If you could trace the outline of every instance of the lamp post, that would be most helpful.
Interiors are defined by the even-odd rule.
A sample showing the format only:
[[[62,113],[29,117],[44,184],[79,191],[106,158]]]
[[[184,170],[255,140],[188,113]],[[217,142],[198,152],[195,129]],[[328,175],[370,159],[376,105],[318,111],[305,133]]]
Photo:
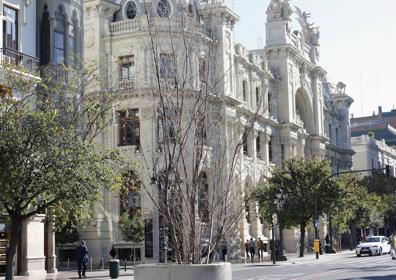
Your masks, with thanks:
[[[278,217],[276,213],[275,212],[272,216],[272,249],[271,253],[272,257],[272,263],[275,264],[277,260],[286,260],[286,258],[283,254],[283,248],[281,243],[283,242],[282,233],[279,229],[280,249],[279,247],[280,254],[277,254],[276,242],[275,225],[278,224],[280,230],[280,224]],[[283,195],[283,191],[281,188],[276,195],[276,199],[274,201],[274,205],[275,203],[277,209],[277,213],[281,213],[283,205],[285,201],[285,199]]]
[[[279,261],[286,261],[287,259],[288,258],[284,255],[283,246],[283,224],[281,212],[282,212],[284,203],[285,203],[285,197],[283,191],[283,183],[282,181],[281,186],[276,195],[277,197],[274,202],[276,204],[279,215],[278,219],[279,233],[279,247],[278,254],[276,254],[276,260]]]

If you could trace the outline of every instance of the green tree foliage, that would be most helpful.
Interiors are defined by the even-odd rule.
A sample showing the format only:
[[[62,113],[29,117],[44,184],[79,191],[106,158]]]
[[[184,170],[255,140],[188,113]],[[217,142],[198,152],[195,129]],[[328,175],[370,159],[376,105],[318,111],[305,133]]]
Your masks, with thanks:
[[[122,187],[120,189],[120,199],[121,209],[122,213],[119,220],[120,227],[125,239],[133,242],[133,260],[135,263],[136,256],[135,252],[135,248],[136,244],[144,240],[144,231],[145,227],[144,222],[142,218],[140,206],[141,180],[137,177],[135,173],[131,171],[129,171],[122,177],[123,181]]]
[[[89,209],[92,204],[101,198],[101,190],[116,187],[119,183],[119,176],[117,170],[110,164],[113,159],[112,154],[102,153],[92,145],[83,142],[77,134],[75,127],[64,127],[59,121],[59,114],[56,109],[46,108],[37,109],[26,103],[8,99],[1,99],[0,132],[0,194],[0,204],[9,216],[11,224],[10,243],[7,254],[7,280],[13,278],[13,261],[16,251],[17,240],[23,222],[35,215],[50,210],[56,219],[56,225],[60,227],[64,226],[70,218],[70,213],[74,213],[78,220],[89,216]]]
[[[266,221],[271,223],[272,214],[278,212],[274,202],[277,197],[276,195],[281,188],[285,198],[283,209],[278,215],[279,218],[286,227],[291,227],[296,226],[300,228],[301,237],[300,240],[300,256],[303,256],[304,249],[306,228],[311,221],[313,221],[315,213],[315,198],[317,197],[319,215],[329,208],[338,199],[341,194],[340,189],[334,181],[328,180],[323,184],[324,179],[331,175],[331,169],[330,164],[326,161],[317,160],[312,158],[307,160],[295,157],[284,162],[284,168],[277,167],[273,171],[272,177],[268,178],[265,184],[260,187],[256,194],[260,205],[260,211],[262,216]]]
[[[136,210],[136,211],[130,213],[124,212],[120,217],[119,221],[120,227],[123,233],[126,240],[136,243],[140,242],[144,240],[144,224],[143,219],[142,219],[140,210]]]
[[[333,228],[340,234],[348,232],[351,233],[357,229],[370,227],[377,228],[383,226],[384,222],[384,215],[389,209],[386,202],[376,193],[369,190],[374,188],[368,184],[366,179],[362,180],[355,174],[343,174],[338,180],[339,185],[343,193],[342,197],[334,204],[333,211]],[[350,236],[350,243],[352,247],[352,233]]]

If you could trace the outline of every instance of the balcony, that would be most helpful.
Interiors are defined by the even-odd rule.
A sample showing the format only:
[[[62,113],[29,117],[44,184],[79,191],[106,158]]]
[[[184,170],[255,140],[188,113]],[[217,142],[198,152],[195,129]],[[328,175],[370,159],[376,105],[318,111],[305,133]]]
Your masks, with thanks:
[[[118,86],[118,90],[121,91],[129,91],[134,90],[136,86],[135,83],[135,79],[125,79],[127,80],[123,80],[119,81]]]
[[[39,59],[35,57],[25,54],[9,48],[0,48],[0,60],[3,66],[9,66],[13,67],[18,68],[23,72],[27,72],[34,75],[38,75],[38,73]]]
[[[43,79],[44,80],[48,82],[55,82],[62,83],[64,84],[68,82],[68,80],[73,73],[72,71],[68,71],[66,67],[62,65],[44,65],[39,67],[40,70],[40,74]]]

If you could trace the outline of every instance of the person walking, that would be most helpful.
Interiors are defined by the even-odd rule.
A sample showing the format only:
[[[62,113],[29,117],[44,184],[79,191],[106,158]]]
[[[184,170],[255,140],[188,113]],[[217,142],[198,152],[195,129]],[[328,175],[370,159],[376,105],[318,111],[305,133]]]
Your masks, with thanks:
[[[225,238],[223,238],[222,243],[220,245],[222,255],[222,259],[225,263],[226,260],[227,250],[227,240],[226,242]]]
[[[245,249],[246,257],[246,261],[249,257],[249,240],[247,239],[244,245]]]
[[[259,261],[263,261],[264,245],[264,244],[260,237],[259,236],[257,243],[257,250]]]
[[[389,237],[391,248],[391,254],[392,260],[395,260],[396,258],[396,231],[394,231],[392,235]]]
[[[81,241],[81,244],[78,246],[77,247],[75,251],[75,258],[77,262],[78,266],[78,272],[79,278],[83,278],[82,277],[86,278],[86,273],[88,261],[88,250],[85,241]]]
[[[110,257],[111,256],[114,260],[117,254],[117,252],[114,245],[112,245],[112,247],[109,253]]]
[[[255,242],[252,237],[249,242],[249,250],[251,259],[251,263],[252,261],[253,263],[255,254],[256,246]]]

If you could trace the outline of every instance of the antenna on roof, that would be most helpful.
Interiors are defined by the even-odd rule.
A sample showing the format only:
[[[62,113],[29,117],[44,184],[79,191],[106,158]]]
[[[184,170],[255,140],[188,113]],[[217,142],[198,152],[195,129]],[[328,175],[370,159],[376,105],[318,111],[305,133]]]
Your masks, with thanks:
[[[363,115],[364,105],[363,100],[364,96],[363,81],[363,75],[360,75],[360,81],[361,97],[360,103],[361,105],[361,115]]]

